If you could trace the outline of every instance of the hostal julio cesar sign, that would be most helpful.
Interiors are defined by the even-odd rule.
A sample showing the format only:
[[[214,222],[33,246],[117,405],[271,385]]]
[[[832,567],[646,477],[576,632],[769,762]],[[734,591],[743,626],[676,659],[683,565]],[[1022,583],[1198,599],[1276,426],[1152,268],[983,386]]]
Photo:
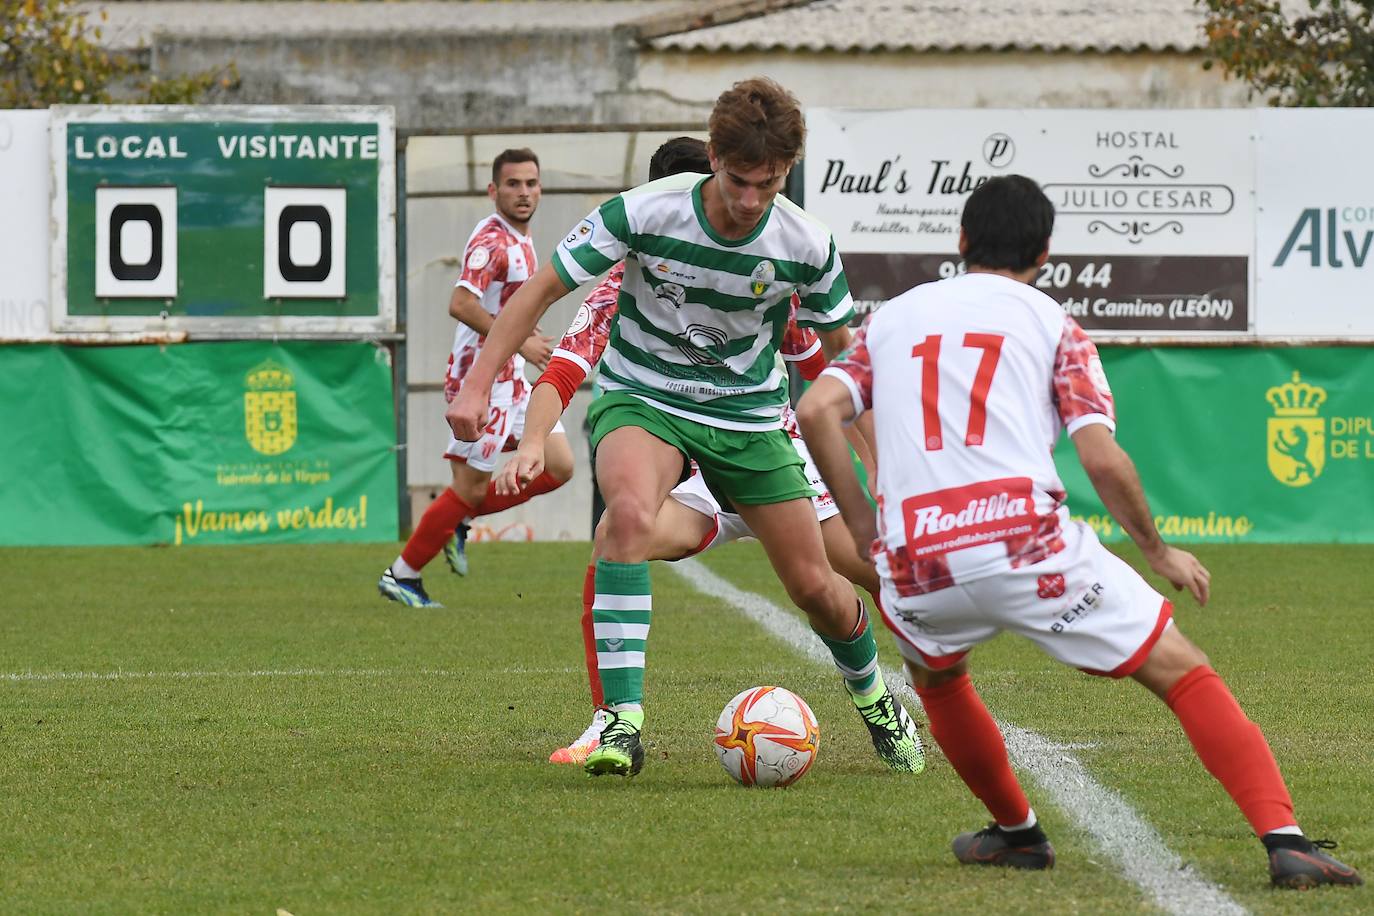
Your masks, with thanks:
[[[859,308],[871,308],[917,283],[954,275],[965,268],[957,253],[960,214],[968,193],[993,175],[1024,174],[1038,180],[1055,206],[1057,218],[1048,261],[1033,281],[1088,329],[1125,334],[1247,333],[1252,325],[1248,290],[1254,232],[1251,205],[1253,166],[1246,111],[848,111],[810,110],[804,204],[833,229]]]

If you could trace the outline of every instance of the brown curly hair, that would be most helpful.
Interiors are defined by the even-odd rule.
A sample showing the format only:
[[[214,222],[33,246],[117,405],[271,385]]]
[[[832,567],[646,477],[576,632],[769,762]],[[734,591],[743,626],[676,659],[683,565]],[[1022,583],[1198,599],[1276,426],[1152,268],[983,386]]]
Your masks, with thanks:
[[[806,129],[798,100],[791,92],[769,78],[756,77],[738,82],[718,97],[708,122],[711,151],[717,160],[745,169],[776,164],[789,168],[802,158]]]

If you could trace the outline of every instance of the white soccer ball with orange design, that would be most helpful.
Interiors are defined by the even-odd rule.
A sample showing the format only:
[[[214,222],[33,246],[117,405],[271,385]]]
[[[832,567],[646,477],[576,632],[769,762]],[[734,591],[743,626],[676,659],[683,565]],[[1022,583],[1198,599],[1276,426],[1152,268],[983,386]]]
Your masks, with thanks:
[[[725,706],[718,719],[715,731],[714,746],[721,764],[732,777],[743,785],[769,787],[790,785],[801,777],[814,762],[819,746],[819,729],[814,715],[803,699],[783,687],[760,686],[740,692]]]

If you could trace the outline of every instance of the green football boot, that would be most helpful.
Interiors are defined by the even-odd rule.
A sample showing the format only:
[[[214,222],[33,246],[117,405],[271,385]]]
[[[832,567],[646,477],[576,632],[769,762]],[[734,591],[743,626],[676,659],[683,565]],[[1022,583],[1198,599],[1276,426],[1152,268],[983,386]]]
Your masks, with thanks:
[[[857,707],[868,729],[877,754],[890,768],[897,771],[918,774],[924,771],[926,764],[924,748],[915,722],[889,690],[885,690],[872,704]]]
[[[643,713],[618,713],[607,710],[607,723],[601,733],[598,746],[587,757],[583,767],[588,776],[613,775],[631,777],[637,774],[642,767],[645,755],[641,740]]]

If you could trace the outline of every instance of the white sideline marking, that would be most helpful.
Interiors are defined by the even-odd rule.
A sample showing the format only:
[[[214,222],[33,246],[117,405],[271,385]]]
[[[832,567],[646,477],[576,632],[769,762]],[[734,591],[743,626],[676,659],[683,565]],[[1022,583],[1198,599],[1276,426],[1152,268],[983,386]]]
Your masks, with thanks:
[[[0,673],[0,681],[13,683],[24,682],[218,679],[392,677],[403,676],[450,677],[462,676],[461,672],[442,669],[330,669],[297,668],[232,671],[120,671],[100,672],[90,671],[16,672]],[[488,669],[506,674],[565,674],[584,671],[581,667],[535,668],[512,666],[499,669]]]
[[[1166,846],[1156,830],[1144,821],[1116,792],[1097,783],[1068,751],[1070,745],[1057,744],[1033,732],[999,721],[1010,755],[1020,768],[1030,773],[1038,785],[1132,882],[1142,889],[1163,910],[1181,916],[1216,914],[1243,914],[1248,912],[1221,889],[1194,871]],[[833,661],[824,645],[800,619],[761,596],[741,590],[694,558],[666,565],[700,591],[731,606],[807,657],[833,668]],[[883,671],[888,683],[919,710],[920,703],[901,672]]]

